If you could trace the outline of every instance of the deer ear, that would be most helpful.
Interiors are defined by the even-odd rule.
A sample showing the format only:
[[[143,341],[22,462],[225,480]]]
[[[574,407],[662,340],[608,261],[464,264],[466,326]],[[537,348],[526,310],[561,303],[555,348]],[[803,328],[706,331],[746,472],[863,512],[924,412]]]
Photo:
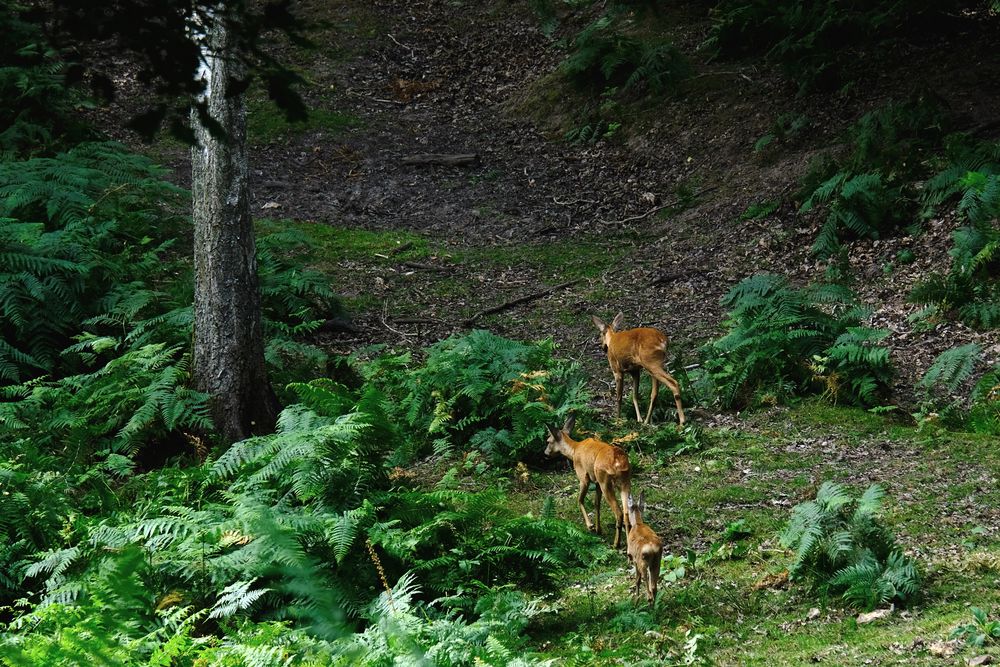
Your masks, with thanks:
[[[611,328],[615,330],[620,330],[621,327],[624,321],[624,314],[620,311],[615,317],[611,324]]]
[[[573,428],[575,424],[575,414],[570,414],[567,418],[563,426],[563,430],[568,434],[572,433]]]
[[[546,423],[546,428],[551,437],[558,441],[560,437],[560,431],[556,428]]]
[[[630,513],[631,512],[632,512],[635,506],[635,502],[633,497],[630,492],[627,498],[627,507]]]
[[[596,316],[592,315],[592,320],[598,329],[602,334],[607,328],[607,324],[602,320]]]
[[[645,493],[643,489],[640,493],[638,507],[640,512],[644,512],[645,508]]]

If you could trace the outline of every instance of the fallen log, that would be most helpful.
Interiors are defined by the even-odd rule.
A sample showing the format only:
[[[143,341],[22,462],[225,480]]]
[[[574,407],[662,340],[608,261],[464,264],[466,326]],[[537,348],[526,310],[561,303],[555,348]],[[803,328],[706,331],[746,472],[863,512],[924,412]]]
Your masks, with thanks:
[[[543,297],[581,282],[584,278],[578,278],[546,289],[517,298],[479,312],[461,322],[462,326],[468,327],[473,325],[479,318],[489,315],[498,313],[518,305],[542,298]]]
[[[403,165],[432,165],[453,166],[457,167],[462,166],[475,166],[479,164],[480,160],[479,154],[419,154],[403,157],[401,161]]]

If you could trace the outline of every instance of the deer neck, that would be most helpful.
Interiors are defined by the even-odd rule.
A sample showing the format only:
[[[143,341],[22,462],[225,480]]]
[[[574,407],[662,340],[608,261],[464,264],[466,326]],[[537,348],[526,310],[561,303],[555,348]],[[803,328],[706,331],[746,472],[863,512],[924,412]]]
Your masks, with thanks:
[[[575,460],[575,455],[579,442],[575,441],[567,435],[565,433],[557,444],[557,450],[570,460]]]

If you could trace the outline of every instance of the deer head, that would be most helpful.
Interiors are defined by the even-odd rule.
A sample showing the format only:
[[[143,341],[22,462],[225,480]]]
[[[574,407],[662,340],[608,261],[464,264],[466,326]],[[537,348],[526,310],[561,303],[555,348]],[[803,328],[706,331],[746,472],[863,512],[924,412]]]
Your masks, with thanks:
[[[565,438],[570,435],[575,424],[575,415],[570,415],[566,420],[561,430],[549,425],[545,425],[549,433],[547,440],[547,445],[544,453],[548,457],[554,457],[560,454],[565,454],[566,442]]]

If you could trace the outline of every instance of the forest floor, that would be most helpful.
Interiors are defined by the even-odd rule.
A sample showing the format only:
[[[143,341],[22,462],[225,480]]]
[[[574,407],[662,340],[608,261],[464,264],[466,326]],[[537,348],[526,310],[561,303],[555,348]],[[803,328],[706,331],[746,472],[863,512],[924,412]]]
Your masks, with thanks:
[[[794,193],[810,159],[842,142],[841,132],[867,110],[920,93],[944,99],[958,130],[992,118],[1000,89],[1000,58],[980,56],[972,69],[964,55],[936,44],[909,45],[881,58],[872,84],[842,93],[799,96],[779,72],[756,61],[714,64],[700,47],[710,23],[696,3],[680,6],[664,19],[697,72],[676,95],[652,102],[620,105],[622,128],[610,140],[576,146],[562,139],[563,133],[588,122],[591,99],[567,86],[554,72],[563,51],[540,32],[538,21],[521,3],[476,3],[434,0],[327,3],[301,2],[305,14],[326,24],[312,33],[317,49],[285,49],[284,57],[305,71],[313,117],[306,124],[288,125],[274,106],[258,95],[249,105],[253,203],[257,216],[331,226],[324,252],[359,331],[328,342],[347,351],[367,342],[419,347],[465,329],[475,313],[580,277],[579,283],[475,321],[475,325],[522,340],[552,336],[565,352],[597,370],[603,362],[589,313],[608,318],[623,310],[627,325],[660,326],[689,360],[701,343],[719,333],[724,313],[718,299],[742,279],[757,272],[782,273],[801,284],[822,279],[826,267],[809,254],[821,217],[798,214]],[[950,321],[919,328],[906,319],[920,307],[907,301],[916,279],[949,265],[950,236],[959,220],[945,216],[927,220],[919,234],[851,242],[848,259],[859,299],[873,309],[872,324],[892,330],[888,342],[897,368],[895,399],[910,401],[914,384],[938,353],[974,340],[984,346],[987,360],[1000,360],[1000,340]],[[785,113],[809,119],[802,136],[757,154],[751,147]],[[475,166],[457,167],[408,164],[405,158],[427,154],[476,154]],[[159,154],[183,183],[190,171],[186,152],[167,146]],[[779,201],[779,208],[762,218],[740,219],[750,206]],[[969,35],[968,52],[990,54],[989,35]],[[896,260],[902,249],[913,251],[912,264]]]
[[[571,145],[561,135],[586,121],[586,100],[552,75],[561,54],[522,4],[427,0],[330,3],[305,0],[304,11],[328,22],[312,34],[319,47],[285,54],[308,74],[312,120],[289,126],[272,105],[256,97],[250,104],[253,206],[264,228],[291,226],[307,231],[352,316],[355,331],[324,334],[324,344],[345,354],[376,342],[415,350],[475,325],[516,339],[554,338],[561,353],[589,369],[601,411],[610,413],[610,376],[589,315],[625,313],[627,325],[655,325],[670,334],[677,364],[691,362],[700,344],[720,333],[724,313],[718,300],[739,281],[758,272],[784,273],[800,284],[822,278],[825,267],[808,253],[822,220],[798,213],[793,194],[809,160],[838,141],[842,129],[877,105],[927,89],[945,99],[961,127],[993,116],[1000,87],[1000,62],[986,57],[971,69],[964,54],[992,52],[973,43],[947,55],[930,43],[896,52],[870,85],[836,96],[797,97],[783,76],[758,62],[712,63],[699,49],[710,24],[696,2],[673,10],[677,42],[697,71],[678,94],[652,104],[622,107],[621,132],[596,144]],[[687,632],[705,635],[696,654],[722,664],[955,664],[960,647],[945,642],[955,624],[969,620],[968,605],[1000,605],[999,465],[986,439],[905,424],[914,384],[941,350],[978,341],[993,362],[1000,358],[1000,340],[953,322],[914,328],[907,296],[918,277],[947,266],[953,216],[927,220],[921,234],[851,243],[848,256],[859,298],[873,308],[872,323],[890,329],[900,418],[811,403],[742,416],[692,409],[696,442],[685,456],[633,451],[637,477],[652,498],[648,516],[675,554],[708,553],[729,524],[743,520],[745,554],[693,565],[684,579],[664,585],[654,614],[628,604],[625,557],[612,555],[567,583],[532,634],[533,649],[578,664],[621,664],[681,657]],[[860,488],[876,481],[888,487],[887,518],[905,548],[927,567],[926,596],[913,608],[865,626],[835,600],[821,602],[780,576],[788,562],[774,537],[793,507],[831,477]],[[527,479],[469,475],[467,484],[505,483],[514,501],[535,512],[546,494],[555,494],[560,517],[579,522],[569,471],[533,469]],[[810,128],[801,139],[758,154],[751,147],[785,113],[805,114]],[[410,164],[405,158],[429,153],[477,155],[475,165],[457,167]],[[185,151],[164,143],[154,150],[183,183],[189,168]],[[775,201],[781,205],[765,218],[740,219],[749,206]],[[610,422],[605,437],[628,437],[630,422]],[[480,312],[553,288],[550,293],[487,315]],[[431,481],[443,472],[429,464],[415,472]],[[915,262],[896,261],[902,249],[913,250]]]

